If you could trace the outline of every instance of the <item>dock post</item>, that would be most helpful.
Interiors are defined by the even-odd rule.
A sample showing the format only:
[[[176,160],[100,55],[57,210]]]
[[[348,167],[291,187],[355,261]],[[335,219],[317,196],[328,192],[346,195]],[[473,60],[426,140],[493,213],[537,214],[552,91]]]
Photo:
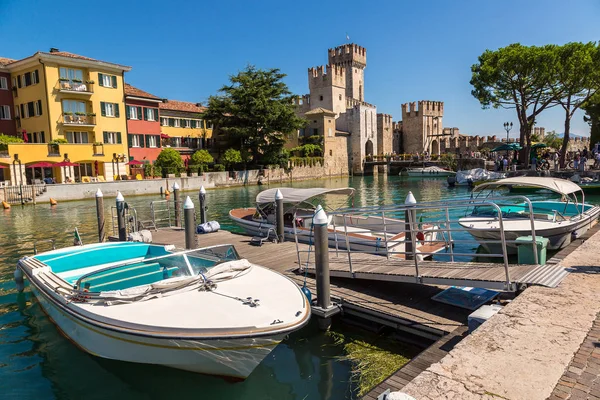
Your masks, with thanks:
[[[195,213],[194,204],[188,195],[183,206],[184,210],[185,236],[185,243],[186,249],[192,249],[196,247],[195,238],[196,229],[195,222]]]
[[[32,191],[32,201],[33,205],[36,205],[36,188],[35,184],[33,184],[31,185]]]
[[[123,196],[121,192],[117,192],[116,202],[117,212],[117,217],[118,233],[119,241],[126,241],[126,236],[125,213],[125,201]]]
[[[328,310],[332,307],[330,296],[330,287],[328,237],[328,218],[323,208],[319,205],[313,218],[313,223],[315,242],[315,262],[316,278],[317,300],[317,306],[324,310]],[[318,320],[320,330],[328,330],[331,325],[331,316],[324,316]]]
[[[410,260],[414,259],[415,255],[415,249],[413,247],[412,229],[413,229],[412,225],[416,220],[416,210],[412,209],[417,202],[414,196],[410,190],[405,200],[405,207],[406,205],[405,214],[405,259]]]
[[[283,196],[281,192],[278,188],[275,195],[276,211],[276,226],[277,242],[280,243],[284,242],[284,219]]]
[[[203,185],[202,185],[199,191],[199,197],[200,217],[200,223],[203,224],[207,222],[206,209],[207,211],[206,204],[206,191]]]
[[[174,202],[175,216],[175,227],[180,227],[181,225],[180,221],[181,217],[181,208],[179,202],[179,191],[180,187],[176,181],[173,185]]]
[[[103,194],[100,189],[98,189],[95,196],[96,198],[97,224],[98,222],[98,237],[100,243],[104,242],[105,236],[105,224],[104,211],[103,198]]]

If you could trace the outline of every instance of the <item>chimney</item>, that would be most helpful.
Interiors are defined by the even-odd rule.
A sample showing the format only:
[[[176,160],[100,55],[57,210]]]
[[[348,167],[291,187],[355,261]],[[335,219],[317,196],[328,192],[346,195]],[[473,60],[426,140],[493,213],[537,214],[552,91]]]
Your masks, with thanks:
[[[163,104],[164,103],[168,103],[168,99],[167,98],[163,98],[165,99],[162,99]]]
[[[200,103],[196,103],[197,108],[198,107],[202,107],[202,103],[198,102]]]
[[[50,53],[54,53],[59,52],[59,49],[57,48],[52,47],[51,49],[50,47]]]

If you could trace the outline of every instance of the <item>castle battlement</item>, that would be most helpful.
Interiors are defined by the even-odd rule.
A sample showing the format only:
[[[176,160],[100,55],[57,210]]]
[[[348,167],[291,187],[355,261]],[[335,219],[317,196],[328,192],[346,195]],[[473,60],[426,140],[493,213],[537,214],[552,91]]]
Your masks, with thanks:
[[[418,107],[416,102],[405,103],[401,105],[402,112],[402,116],[403,120],[408,117],[427,116],[432,116],[443,117],[444,103],[440,101],[427,101],[423,100],[418,102]]]
[[[393,119],[392,115],[383,113],[378,113],[377,116],[378,125],[380,122],[386,125],[390,125],[391,126],[393,124],[392,117]]]
[[[352,108],[358,106],[363,106],[375,108],[376,106],[372,104],[352,98],[346,97],[346,107],[347,109]]]
[[[351,65],[358,64],[359,66],[366,67],[366,48],[360,46],[355,44],[345,44],[328,50],[328,56],[329,64],[344,65]]]
[[[329,86],[345,87],[346,81],[345,70],[343,67],[335,65],[329,65],[325,66],[321,66],[310,68],[308,69],[309,85],[310,89],[316,88],[331,87]]]

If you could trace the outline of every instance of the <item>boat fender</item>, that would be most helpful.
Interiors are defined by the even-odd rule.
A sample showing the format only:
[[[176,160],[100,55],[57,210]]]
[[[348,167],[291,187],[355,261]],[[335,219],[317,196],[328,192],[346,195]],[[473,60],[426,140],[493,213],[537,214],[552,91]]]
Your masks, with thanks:
[[[309,303],[312,303],[312,294],[310,290],[305,286],[303,286],[301,290],[302,292],[306,297]]]
[[[24,282],[23,273],[22,271],[18,266],[15,270],[14,274],[14,278],[15,282],[18,292],[22,292],[24,289]]]
[[[10,210],[11,207],[9,203],[4,201],[3,200],[2,205],[5,210]]]
[[[52,198],[50,198],[50,205],[52,206],[56,206],[58,204],[57,200],[56,200]]]
[[[418,231],[420,232],[417,232],[416,236],[417,240],[424,242],[425,240],[425,236],[423,232],[422,231]]]

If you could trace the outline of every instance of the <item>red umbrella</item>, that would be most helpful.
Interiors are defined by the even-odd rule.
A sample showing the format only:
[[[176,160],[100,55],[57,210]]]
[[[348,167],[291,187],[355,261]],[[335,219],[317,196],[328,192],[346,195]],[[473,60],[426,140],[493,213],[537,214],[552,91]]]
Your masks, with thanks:
[[[27,168],[50,168],[55,166],[56,165],[48,162],[40,162],[38,163],[32,164],[27,166]]]
[[[166,134],[162,134],[160,135],[161,139],[166,139],[170,138],[170,136]]]
[[[27,133],[25,129],[23,129],[22,132],[23,137],[23,141],[26,143],[30,142],[29,141]]]
[[[125,164],[128,165],[141,165],[145,163],[136,160],[132,160]]]
[[[66,167],[79,166],[79,164],[77,163],[73,163],[69,161],[64,161],[57,163],[52,166],[59,167]]]

